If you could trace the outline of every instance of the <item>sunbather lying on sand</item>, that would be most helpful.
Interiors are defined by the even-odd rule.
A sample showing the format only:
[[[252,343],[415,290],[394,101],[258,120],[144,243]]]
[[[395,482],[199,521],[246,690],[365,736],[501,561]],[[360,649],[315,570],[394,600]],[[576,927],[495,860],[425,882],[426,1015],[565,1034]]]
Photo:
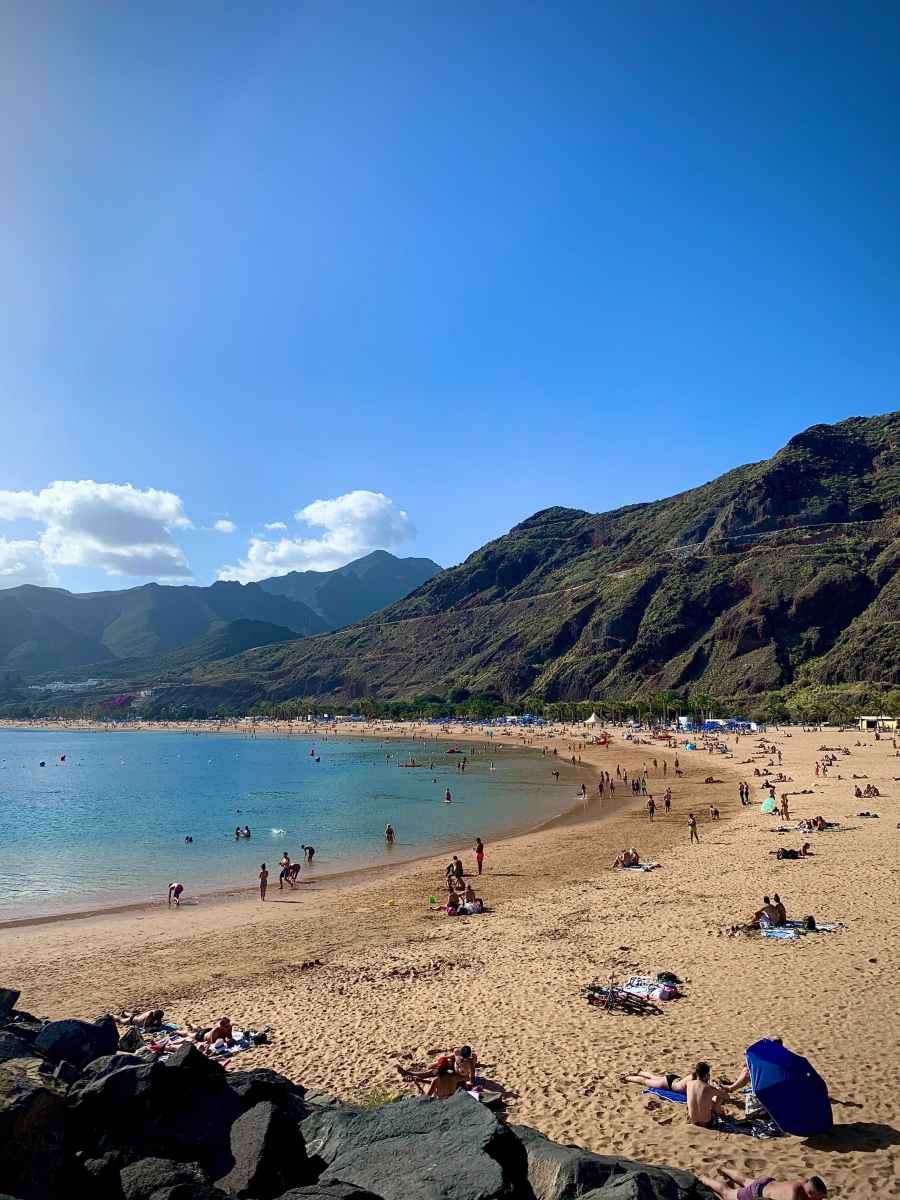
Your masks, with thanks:
[[[659,1073],[644,1071],[639,1071],[631,1075],[626,1075],[622,1077],[624,1081],[641,1084],[646,1087],[660,1088],[679,1093],[686,1094],[689,1076],[680,1077],[674,1073]]]
[[[159,1029],[163,1022],[164,1011],[160,1010],[148,1010],[138,1013],[130,1013],[123,1011],[122,1016],[122,1022],[135,1026],[138,1026],[148,1031]]]
[[[817,1176],[786,1181],[776,1181],[771,1177],[761,1176],[754,1179],[737,1173],[729,1168],[720,1168],[721,1181],[698,1173],[696,1178],[723,1200],[816,1200],[827,1195],[827,1189],[823,1180]]]

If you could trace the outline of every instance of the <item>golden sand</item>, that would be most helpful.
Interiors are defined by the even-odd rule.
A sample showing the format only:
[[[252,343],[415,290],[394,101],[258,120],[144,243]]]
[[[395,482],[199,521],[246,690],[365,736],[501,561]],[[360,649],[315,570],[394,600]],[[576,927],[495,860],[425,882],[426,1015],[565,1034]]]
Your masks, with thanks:
[[[659,802],[666,782],[673,786],[673,813],[649,823],[642,802],[620,787],[621,811],[606,815],[594,799],[582,817],[486,846],[485,874],[478,889],[493,911],[481,917],[454,920],[429,910],[428,895],[440,893],[445,857],[279,892],[276,878],[265,905],[251,894],[168,909],[161,907],[0,930],[0,982],[22,988],[22,1005],[43,1016],[94,1015],[126,1006],[164,1005],[170,1018],[203,1021],[227,1013],[238,1024],[273,1026],[273,1043],[236,1059],[236,1066],[271,1065],[299,1081],[352,1099],[380,1088],[398,1090],[395,1065],[468,1041],[492,1068],[487,1074],[515,1093],[509,1119],[602,1152],[708,1171],[720,1163],[781,1177],[816,1172],[841,1196],[895,1195],[900,1172],[898,839],[900,758],[891,739],[833,731],[770,731],[792,783],[777,790],[813,792],[791,797],[791,820],[820,814],[845,826],[841,831],[806,836],[769,833],[778,820],[759,814],[760,780],[753,776],[757,736],[727,739],[734,758],[679,749],[685,777],[674,779],[673,756],[662,744],[630,746],[616,729],[611,747],[583,749],[585,782],[596,793],[595,768],[651,764],[651,789]],[[682,1072],[706,1058],[716,1076],[738,1072],[748,1043],[773,1034],[810,1059],[830,1085],[837,1130],[829,1138],[760,1140],[690,1127],[682,1107],[653,1102],[619,1077],[636,1068]],[[671,970],[685,980],[686,998],[667,1004],[661,1017],[612,1015],[587,1005],[581,993],[586,983],[659,970]],[[789,943],[723,934],[777,890],[791,915],[845,922],[846,929]],[[609,869],[619,848],[633,845],[663,868],[642,875]],[[821,745],[849,747],[827,778],[814,776]],[[768,851],[812,841],[814,858],[778,862]],[[879,786],[878,800],[853,799],[853,773]],[[687,811],[697,814],[701,845],[688,844]],[[737,781],[750,782],[753,807],[739,807]],[[554,742],[565,755],[575,735],[559,730]],[[458,847],[469,871],[475,868],[470,844]],[[864,808],[881,814],[877,821],[854,816]],[[719,822],[708,818],[710,802],[722,810]]]

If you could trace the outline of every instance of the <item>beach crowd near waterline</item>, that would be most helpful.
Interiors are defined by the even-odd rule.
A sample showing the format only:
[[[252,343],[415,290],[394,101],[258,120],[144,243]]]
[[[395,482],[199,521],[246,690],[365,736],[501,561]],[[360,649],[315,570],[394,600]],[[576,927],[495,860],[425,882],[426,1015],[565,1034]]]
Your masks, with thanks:
[[[753,761],[755,736],[726,739],[732,756],[625,742],[619,729],[608,748],[587,745],[583,732],[570,727],[541,739],[532,731],[510,733],[503,741],[581,754],[590,793],[596,791],[596,770],[641,772],[647,760],[655,797],[663,796],[651,760],[666,761],[674,800],[650,822],[645,799],[628,794],[623,810],[600,821],[596,799],[589,802],[587,818],[489,845],[482,889],[493,911],[475,920],[453,921],[427,904],[447,866],[444,857],[305,891],[299,905],[249,907],[247,902],[77,922],[79,956],[57,926],[5,931],[5,946],[50,1005],[60,982],[86,1011],[156,999],[186,1019],[202,1020],[218,1008],[277,1031],[273,1044],[253,1054],[289,1073],[314,1055],[329,1086],[346,1096],[394,1081],[396,1061],[420,1061],[430,1048],[468,1043],[502,1070],[504,1085],[519,1094],[512,1114],[560,1138],[641,1158],[710,1170],[726,1161],[752,1175],[764,1165],[782,1179],[813,1171],[848,1195],[860,1179],[876,1195],[896,1165],[897,1103],[881,1066],[896,1059],[897,1043],[888,1023],[875,1047],[867,1036],[872,993],[887,1005],[896,1004],[896,777],[900,771],[890,739],[837,731],[768,730],[764,738],[783,754]],[[835,1107],[839,1153],[789,1137],[764,1144],[689,1126],[671,1105],[647,1108],[648,1099],[621,1086],[619,1075],[641,1069],[684,1072],[703,1059],[719,1074],[737,1075],[745,1046],[775,1033],[814,1063],[844,1106]],[[686,996],[653,1021],[596,1012],[580,994],[591,981],[666,969],[686,980]],[[727,937],[730,926],[747,922],[776,890],[790,913],[845,926],[828,935],[764,940],[759,932]],[[783,822],[759,811],[767,791],[754,768],[789,775],[791,820],[835,820],[842,828],[811,834],[769,832]],[[611,870],[623,846],[662,866],[650,873]],[[811,840],[813,855],[802,860],[779,860],[770,851]],[[858,801],[854,788],[878,786],[879,800]],[[687,815],[694,811],[701,844],[688,842]],[[457,848],[468,872],[475,870],[470,844]],[[754,803],[741,806],[737,786],[747,780]],[[821,776],[824,755],[840,752],[840,763]],[[127,985],[114,963],[129,960]],[[879,811],[879,819],[856,817],[863,810]],[[676,751],[685,775],[673,776]]]

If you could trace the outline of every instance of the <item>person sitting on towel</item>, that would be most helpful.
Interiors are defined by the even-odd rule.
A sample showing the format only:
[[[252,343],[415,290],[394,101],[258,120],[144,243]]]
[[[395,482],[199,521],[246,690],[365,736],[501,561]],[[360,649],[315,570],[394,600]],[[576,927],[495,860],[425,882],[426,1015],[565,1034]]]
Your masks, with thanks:
[[[231,1022],[227,1016],[223,1016],[219,1020],[216,1025],[203,1035],[203,1040],[207,1045],[212,1045],[220,1039],[225,1041],[229,1045],[233,1044],[233,1031]]]

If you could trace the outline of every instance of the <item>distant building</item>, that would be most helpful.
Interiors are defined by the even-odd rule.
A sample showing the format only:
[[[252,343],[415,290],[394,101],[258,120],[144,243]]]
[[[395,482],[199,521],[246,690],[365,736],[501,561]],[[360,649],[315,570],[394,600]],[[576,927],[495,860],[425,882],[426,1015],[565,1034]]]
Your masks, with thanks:
[[[886,716],[861,716],[859,719],[859,731],[866,732],[885,731],[896,732],[900,726],[900,719]]]

